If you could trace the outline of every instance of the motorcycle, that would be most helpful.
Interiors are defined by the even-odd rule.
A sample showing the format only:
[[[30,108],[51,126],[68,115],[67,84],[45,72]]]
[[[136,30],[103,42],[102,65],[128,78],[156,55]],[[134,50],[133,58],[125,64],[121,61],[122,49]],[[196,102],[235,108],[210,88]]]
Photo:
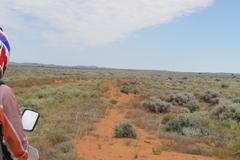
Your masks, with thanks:
[[[32,132],[34,129],[37,123],[40,116],[41,115],[37,112],[29,109],[25,109],[22,114],[22,120],[23,128],[25,131]],[[29,145],[29,156],[28,160],[39,160],[39,154],[37,149]]]
[[[37,123],[40,116],[41,115],[37,112],[29,109],[25,109],[22,114],[22,120],[23,128],[25,131],[32,132],[34,129]],[[28,160],[39,160],[39,154],[37,149],[29,145],[29,156]],[[4,154],[2,152],[2,147],[0,143],[0,155]],[[0,156],[0,160],[5,160],[4,156]]]

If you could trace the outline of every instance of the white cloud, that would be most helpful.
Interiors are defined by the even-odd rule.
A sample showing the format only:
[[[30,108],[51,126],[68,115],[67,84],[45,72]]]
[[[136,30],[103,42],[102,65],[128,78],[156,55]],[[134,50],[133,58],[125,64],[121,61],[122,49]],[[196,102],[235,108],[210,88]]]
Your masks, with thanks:
[[[21,28],[26,34],[33,35],[38,34],[44,37],[48,41],[53,44],[68,45],[91,46],[107,44],[123,38],[129,34],[139,29],[164,23],[170,22],[176,17],[190,14],[195,12],[202,8],[210,6],[214,0],[135,0],[60,0],[56,1],[56,0],[5,0],[0,4],[7,7],[1,10],[0,15],[0,22],[6,26],[17,29]]]

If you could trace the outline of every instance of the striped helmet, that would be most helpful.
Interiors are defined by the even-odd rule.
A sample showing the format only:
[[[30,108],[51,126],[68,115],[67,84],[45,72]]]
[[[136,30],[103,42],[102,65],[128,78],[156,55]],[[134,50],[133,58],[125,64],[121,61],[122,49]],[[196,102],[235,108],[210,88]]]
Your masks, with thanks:
[[[8,40],[6,36],[2,31],[1,29],[0,32],[0,78],[2,78],[4,74],[9,60],[10,54],[10,46]]]

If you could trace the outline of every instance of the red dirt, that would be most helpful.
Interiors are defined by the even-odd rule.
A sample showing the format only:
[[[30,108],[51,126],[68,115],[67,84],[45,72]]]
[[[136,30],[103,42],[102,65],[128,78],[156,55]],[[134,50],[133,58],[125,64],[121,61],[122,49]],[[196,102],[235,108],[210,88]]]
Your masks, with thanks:
[[[74,142],[74,148],[75,152],[81,156],[86,160],[132,160],[136,159],[143,160],[157,160],[161,159],[166,160],[219,160],[218,158],[212,157],[207,157],[199,155],[195,155],[185,154],[169,151],[162,151],[162,153],[155,155],[153,154],[152,149],[153,148],[160,145],[165,140],[161,139],[150,139],[146,137],[150,134],[145,131],[141,129],[137,129],[138,137],[137,139],[121,138],[114,138],[114,126],[120,122],[124,120],[124,114],[116,107],[120,104],[124,104],[134,98],[134,95],[130,94],[129,95],[123,94],[119,92],[119,88],[115,88],[108,92],[110,98],[118,100],[118,103],[111,108],[109,110],[105,118],[101,119],[99,123],[96,123],[96,130],[90,134],[85,136],[82,138],[76,138]],[[131,145],[127,145],[128,142]],[[119,98],[120,93],[121,95]]]

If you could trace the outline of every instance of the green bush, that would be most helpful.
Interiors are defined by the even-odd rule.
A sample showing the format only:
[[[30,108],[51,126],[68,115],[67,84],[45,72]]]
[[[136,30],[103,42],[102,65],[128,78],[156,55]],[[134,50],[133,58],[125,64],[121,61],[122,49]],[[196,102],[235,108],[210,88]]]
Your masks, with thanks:
[[[200,99],[207,103],[210,103],[211,105],[215,105],[219,104],[221,96],[220,93],[211,91],[208,91],[206,92],[200,96]]]
[[[221,85],[222,88],[228,88],[229,86],[229,84],[223,83]]]
[[[230,119],[235,120],[239,122],[240,120],[240,104],[238,103],[233,103],[226,101],[228,102],[224,102],[214,107],[210,112],[211,117],[217,119],[221,120],[225,120]]]
[[[56,148],[60,151],[64,153],[68,153],[73,147],[73,145],[72,141],[64,141],[66,142],[62,142],[55,145]]]
[[[47,135],[48,138],[50,142],[51,142],[55,145],[59,143],[61,143],[67,141],[68,139],[64,131],[58,130],[54,131],[56,132],[52,132]]]
[[[202,135],[203,133],[201,128],[196,128],[188,127],[184,127],[182,130],[182,134],[186,136],[191,136],[192,137]]]
[[[170,111],[171,105],[170,103],[164,102],[162,100],[155,97],[151,97],[150,100],[146,100],[142,101],[142,106],[146,109],[152,111],[150,112],[161,113],[165,113]]]
[[[184,129],[186,132],[186,129],[191,131],[194,130],[199,132],[199,134],[201,130],[202,131],[201,123],[194,117],[188,114],[180,114],[176,116],[168,121],[165,127],[166,131],[172,131],[177,132],[184,133]]]
[[[35,110],[37,110],[44,106],[43,103],[44,105],[44,99],[27,99],[24,101],[20,101],[20,103],[21,107],[25,108],[29,108]]]
[[[44,155],[47,157],[52,158],[53,156],[58,154],[58,151],[54,148],[49,148],[45,151]]]
[[[114,131],[115,137],[119,138],[126,137],[131,138],[135,138],[137,137],[137,133],[130,122],[121,122],[120,124],[115,126]]]
[[[169,102],[173,103],[174,104],[182,105],[192,100],[195,100],[195,96],[191,93],[176,93],[172,94],[168,95],[168,96],[166,101]]]
[[[196,101],[190,101],[186,103],[182,106],[189,109],[191,113],[197,110],[199,110],[200,107]]]
[[[235,98],[231,99],[231,102],[234,103],[240,103],[240,98]]]
[[[180,110],[180,113],[191,113],[191,112],[188,108],[184,107],[183,106]]]
[[[120,91],[123,93],[127,94],[131,91],[130,90],[128,87],[124,86],[123,86]]]

